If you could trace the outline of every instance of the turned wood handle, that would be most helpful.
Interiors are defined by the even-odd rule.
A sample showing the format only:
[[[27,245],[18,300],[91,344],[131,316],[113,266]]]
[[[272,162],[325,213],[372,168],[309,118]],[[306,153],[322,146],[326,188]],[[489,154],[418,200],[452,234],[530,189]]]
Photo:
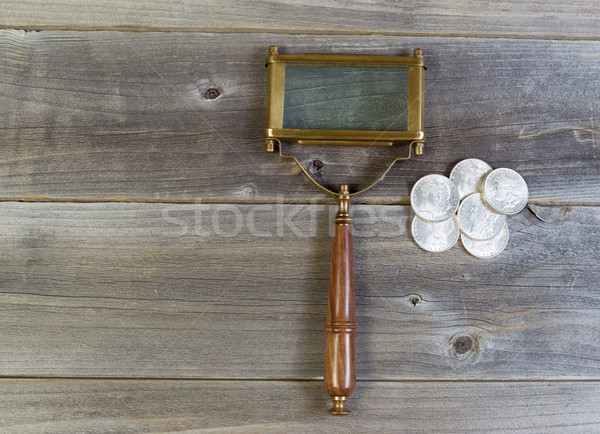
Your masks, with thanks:
[[[325,327],[326,335],[326,342],[324,380],[327,392],[331,395],[334,406],[329,413],[344,414],[348,412],[345,408],[345,398],[353,392],[356,386],[355,359],[355,335],[357,328],[355,316],[354,270],[353,257],[352,220],[348,212],[348,202],[345,207],[341,206],[337,216],[333,242],[327,315]]]

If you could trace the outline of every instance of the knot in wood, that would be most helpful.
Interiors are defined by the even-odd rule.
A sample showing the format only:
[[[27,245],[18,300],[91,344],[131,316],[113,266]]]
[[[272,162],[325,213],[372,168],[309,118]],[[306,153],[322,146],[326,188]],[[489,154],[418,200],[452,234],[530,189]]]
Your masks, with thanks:
[[[460,336],[454,341],[453,345],[455,353],[459,355],[465,354],[471,350],[473,346],[474,341],[473,340],[470,336]]]
[[[314,175],[320,172],[321,170],[325,165],[321,160],[315,159],[315,160],[311,162],[308,168],[308,172],[312,175]]]

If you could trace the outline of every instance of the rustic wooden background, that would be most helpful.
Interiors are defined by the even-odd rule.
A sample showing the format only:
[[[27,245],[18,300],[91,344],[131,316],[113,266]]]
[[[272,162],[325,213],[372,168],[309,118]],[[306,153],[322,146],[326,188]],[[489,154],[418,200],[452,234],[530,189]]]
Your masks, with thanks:
[[[465,0],[390,2],[285,1],[243,2],[59,0],[52,2],[3,0],[0,11],[0,429],[12,432],[137,432],[227,428],[232,431],[508,431],[555,432],[600,430],[600,38],[600,6],[596,0],[498,1],[487,4]],[[361,197],[355,212],[359,384],[349,404],[355,413],[343,419],[327,416],[328,399],[321,384],[332,205],[288,162],[265,152],[261,139],[265,113],[266,47],[274,44],[289,52],[350,52],[406,54],[419,46],[426,55],[426,126],[429,142],[424,156],[396,166],[382,184]],[[530,186],[530,206],[508,222],[512,237],[505,253],[490,261],[470,257],[458,246],[443,254],[425,254],[409,238],[408,192],[415,181],[428,172],[447,174],[456,162],[471,156],[520,171]],[[324,170],[336,168],[330,155],[320,155]]]

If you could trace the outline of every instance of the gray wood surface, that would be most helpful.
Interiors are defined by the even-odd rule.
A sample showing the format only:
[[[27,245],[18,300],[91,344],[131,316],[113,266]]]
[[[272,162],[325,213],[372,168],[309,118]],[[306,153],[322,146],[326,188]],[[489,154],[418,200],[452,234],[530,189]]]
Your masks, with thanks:
[[[0,302],[3,343],[0,347],[0,376],[97,376],[143,378],[317,378],[322,376],[325,313],[331,243],[328,208],[319,205],[230,205],[10,203],[0,203]],[[506,251],[493,260],[471,258],[459,245],[443,254],[430,254],[419,249],[406,232],[411,216],[406,206],[357,206],[355,229],[359,377],[385,379],[499,379],[600,378],[600,300],[598,293],[600,250],[600,210],[594,207],[533,207],[508,220],[512,237]]]
[[[549,0],[543,2],[508,0],[489,2],[473,2],[468,0],[440,1],[413,0],[408,2],[363,1],[351,2],[296,0],[248,2],[211,0],[171,2],[167,0],[154,1],[130,0],[107,3],[100,0],[62,0],[39,4],[35,1],[5,0],[1,7],[0,25],[7,27],[78,29],[114,29],[144,31],[195,31],[208,30],[224,32],[249,31],[261,32],[265,31],[315,33],[396,33],[460,35],[496,34],[517,37],[539,36],[556,38],[575,37],[600,37],[600,9],[596,0],[575,0],[568,2]]]
[[[326,200],[291,162],[265,152],[262,138],[265,110],[266,73],[264,62],[267,46],[278,43],[284,52],[320,51],[407,54],[417,46],[424,49],[429,68],[426,74],[426,128],[429,142],[423,156],[396,166],[383,183],[358,199],[368,203],[405,203],[410,187],[420,176],[432,172],[447,173],[456,162],[467,157],[483,158],[495,167],[511,167],[522,173],[530,186],[531,200],[537,203],[600,204],[598,101],[600,93],[600,42],[483,38],[309,36],[276,34],[232,34],[0,31],[0,199],[104,201],[108,200],[165,201],[261,202]],[[310,149],[299,158],[308,169],[315,159],[325,164],[314,175],[320,182],[340,182],[340,175],[350,171],[352,184],[362,185],[375,179],[390,159],[366,150],[342,155],[335,148],[322,151]],[[206,99],[211,88],[221,93],[217,99]]]
[[[596,383],[561,382],[551,384],[545,383],[415,382],[360,382],[352,404],[353,414],[342,418],[329,416],[325,411],[329,406],[321,382],[188,381],[0,380],[0,428],[8,432],[157,432],[193,430],[239,432],[454,432],[597,432],[600,428],[600,385]]]
[[[467,0],[424,2],[279,0],[262,2],[133,0],[114,2],[63,0],[50,2],[5,0],[0,9],[0,432],[159,432],[176,431],[281,432],[595,432],[600,431],[600,294],[600,165],[598,161],[600,76],[600,8],[596,0],[474,2]],[[407,55],[421,47],[427,59],[425,128],[429,138],[424,156],[395,166],[383,183],[361,197],[355,210],[359,388],[349,402],[354,414],[342,419],[327,416],[328,399],[321,383],[333,206],[289,161],[263,151],[266,77],[264,62],[267,46],[277,44],[283,53],[346,52]],[[441,255],[422,252],[409,237],[408,191],[419,177],[434,172],[447,174],[455,163],[467,157],[483,158],[495,167],[510,167],[522,173],[530,187],[530,207],[508,220],[512,238],[505,252],[492,260],[473,259],[459,245]],[[402,147],[341,153],[339,149],[290,148],[319,182],[363,187],[383,171],[391,156],[406,152]]]

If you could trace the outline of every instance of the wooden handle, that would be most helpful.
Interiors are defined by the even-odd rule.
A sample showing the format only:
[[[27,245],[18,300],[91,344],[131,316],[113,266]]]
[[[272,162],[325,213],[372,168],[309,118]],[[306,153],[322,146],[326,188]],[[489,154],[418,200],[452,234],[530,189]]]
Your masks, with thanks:
[[[346,399],[354,390],[356,386],[355,359],[355,335],[357,328],[357,323],[355,319],[355,304],[353,250],[352,230],[351,225],[352,220],[348,212],[348,202],[343,207],[340,203],[340,209],[337,214],[332,253],[327,315],[325,327],[326,337],[325,365],[324,376],[325,387],[332,399],[333,407],[328,411],[333,414],[346,414],[350,412],[344,407]]]

